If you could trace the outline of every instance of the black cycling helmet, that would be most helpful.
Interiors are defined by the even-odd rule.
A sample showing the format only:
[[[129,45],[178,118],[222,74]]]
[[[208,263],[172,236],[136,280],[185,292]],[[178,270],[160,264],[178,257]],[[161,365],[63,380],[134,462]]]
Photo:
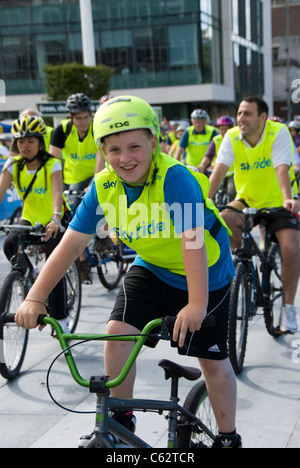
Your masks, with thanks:
[[[80,112],[91,111],[91,102],[90,100],[85,94],[81,93],[77,93],[69,96],[67,100],[66,106],[68,110],[71,114],[75,114]]]

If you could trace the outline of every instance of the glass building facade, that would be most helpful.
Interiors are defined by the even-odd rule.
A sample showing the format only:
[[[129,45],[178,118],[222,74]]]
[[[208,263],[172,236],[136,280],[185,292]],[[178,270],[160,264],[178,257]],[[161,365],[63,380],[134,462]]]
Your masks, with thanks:
[[[263,5],[261,0],[232,0],[232,31],[233,53],[236,95],[237,99],[246,94],[255,94],[264,95],[264,57],[262,52],[263,42]]]
[[[266,61],[266,52],[271,44],[271,32],[266,34],[265,20],[271,10],[271,0],[178,0],[91,0],[93,21],[96,63],[112,67],[114,71],[110,89],[115,93],[128,90],[145,95],[148,100],[158,105],[172,106],[172,112],[188,114],[193,106],[202,102],[235,105],[244,94],[255,94],[272,96],[272,91],[265,89],[271,72],[271,62]],[[18,96],[36,96],[36,100],[45,95],[43,68],[47,64],[58,64],[76,62],[83,63],[83,46],[80,10],[80,0],[0,0],[0,78],[5,84],[9,103],[7,111],[16,111],[20,100]]]
[[[223,83],[221,27],[221,0],[94,0],[92,4],[93,12],[96,58],[97,62],[110,66],[116,70],[111,85],[112,89],[123,89],[210,83]],[[74,61],[83,62],[79,0],[40,0],[12,1],[0,0],[0,62],[1,78],[5,80],[8,94],[44,93],[43,68],[46,63],[55,64]]]

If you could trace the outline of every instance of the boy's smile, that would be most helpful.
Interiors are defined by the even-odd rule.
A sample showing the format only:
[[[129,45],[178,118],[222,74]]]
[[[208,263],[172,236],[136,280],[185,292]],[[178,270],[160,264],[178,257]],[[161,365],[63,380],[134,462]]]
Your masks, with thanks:
[[[108,161],[114,171],[130,185],[142,184],[147,181],[152,160],[152,154],[155,150],[156,138],[146,131],[142,130],[133,130],[129,131],[123,132],[106,137],[103,149],[106,155]]]

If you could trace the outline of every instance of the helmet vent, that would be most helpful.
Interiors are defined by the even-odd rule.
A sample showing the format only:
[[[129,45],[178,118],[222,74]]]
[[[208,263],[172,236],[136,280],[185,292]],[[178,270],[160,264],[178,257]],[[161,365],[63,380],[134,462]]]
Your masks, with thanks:
[[[101,124],[104,124],[111,121],[112,120],[111,117],[109,117],[107,118],[102,121],[101,120]]]

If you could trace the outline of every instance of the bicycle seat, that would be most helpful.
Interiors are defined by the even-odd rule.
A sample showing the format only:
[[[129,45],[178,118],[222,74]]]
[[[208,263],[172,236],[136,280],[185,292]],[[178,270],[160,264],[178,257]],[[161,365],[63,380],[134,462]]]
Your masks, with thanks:
[[[176,363],[168,360],[167,359],[163,359],[159,361],[158,365],[165,370],[165,379],[167,380],[173,376],[176,375],[178,378],[183,377],[187,379],[188,380],[192,381],[196,380],[201,377],[202,373],[200,369],[192,367],[183,366]]]

